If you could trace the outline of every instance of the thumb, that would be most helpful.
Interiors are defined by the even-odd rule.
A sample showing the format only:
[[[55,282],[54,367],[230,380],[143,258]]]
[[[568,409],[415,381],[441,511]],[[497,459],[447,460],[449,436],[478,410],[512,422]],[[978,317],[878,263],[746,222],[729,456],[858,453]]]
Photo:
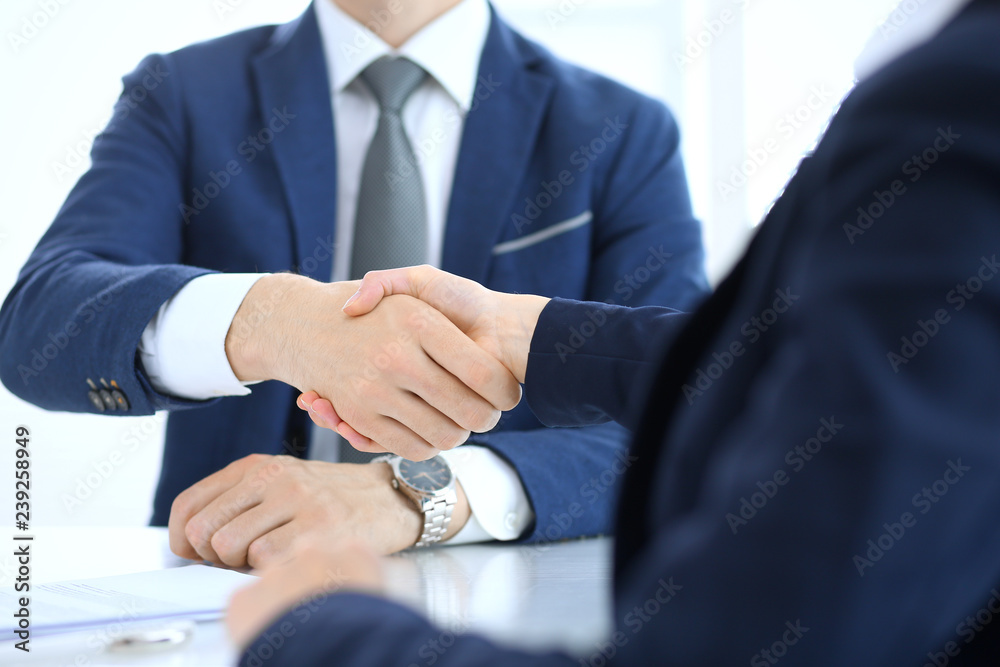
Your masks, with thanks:
[[[377,271],[373,271],[366,273],[358,290],[354,295],[350,297],[343,307],[343,311],[350,316],[357,317],[368,313],[374,309],[383,298],[395,294],[409,295],[415,298],[420,298],[420,291],[429,278],[428,272],[435,270],[428,266],[419,266],[406,268]]]

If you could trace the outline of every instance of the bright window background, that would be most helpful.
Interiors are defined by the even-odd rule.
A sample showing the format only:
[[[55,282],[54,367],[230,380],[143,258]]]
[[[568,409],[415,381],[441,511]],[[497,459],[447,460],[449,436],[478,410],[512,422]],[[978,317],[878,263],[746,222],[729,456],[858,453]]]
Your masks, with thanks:
[[[716,282],[739,254],[751,232],[800,159],[814,143],[836,105],[853,83],[852,62],[878,21],[889,13],[893,0],[843,0],[838,3],[759,0],[495,0],[499,11],[519,28],[565,58],[610,75],[668,103],[678,117],[684,138],[683,148],[697,214],[704,222],[710,274]],[[87,3],[70,0],[4,0],[0,15],[0,125],[6,134],[0,162],[0,293],[7,293],[20,267],[86,165],[91,137],[105,125],[120,88],[120,78],[150,52],[169,50],[253,25],[290,20],[305,8],[305,0],[105,0]],[[26,424],[33,432],[32,520],[37,524],[143,524],[147,520],[161,452],[163,417],[113,418],[47,413],[22,402],[0,388],[0,440],[5,440],[2,470],[13,470],[12,444],[15,425]],[[0,499],[4,508],[12,508],[11,484],[3,484]],[[10,557],[0,557],[0,581],[9,576]],[[782,123],[798,111],[797,127],[790,133]],[[742,183],[733,170],[753,173]],[[761,160],[760,149],[769,145],[775,149]],[[50,17],[45,6],[59,8]],[[728,182],[733,191],[719,191]]]

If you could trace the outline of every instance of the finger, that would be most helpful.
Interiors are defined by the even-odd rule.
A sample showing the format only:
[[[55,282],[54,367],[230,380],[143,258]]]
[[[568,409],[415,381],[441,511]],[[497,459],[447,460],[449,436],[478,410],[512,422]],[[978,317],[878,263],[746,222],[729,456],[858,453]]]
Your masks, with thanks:
[[[470,430],[462,428],[445,415],[428,405],[422,398],[404,391],[403,396],[386,410],[386,416],[393,418],[435,449],[441,451],[449,450],[465,443],[470,435]]]
[[[330,427],[324,419],[316,413],[309,411],[308,415],[311,420],[317,427],[321,428],[325,428],[333,430],[336,430],[336,428]]]
[[[254,539],[249,546],[247,552],[247,561],[250,567],[257,569],[265,569],[277,566],[290,560],[296,553],[300,538],[293,522],[288,522]]]
[[[331,403],[326,399],[319,398],[312,403],[311,408],[314,417],[317,417],[327,424],[331,424],[330,428],[336,431],[357,449],[361,451],[374,452],[384,452],[385,450],[358,433],[341,419]]]
[[[347,302],[343,308],[344,312],[351,316],[359,316],[370,312],[385,297],[394,294],[406,294],[420,299],[420,292],[435,270],[428,266],[419,266],[406,268],[378,271],[372,271],[365,274],[359,289]]]
[[[329,400],[322,398],[317,398],[311,404],[309,410],[314,422],[316,422],[317,418],[326,424],[329,429],[336,430],[343,421],[338,414]]]
[[[486,352],[448,321],[428,316],[417,327],[420,344],[428,355],[443,368],[448,371],[474,392],[490,403],[495,408],[502,411],[514,409],[520,400],[521,392],[519,383],[501,362]]]
[[[433,411],[419,411],[409,415],[405,412],[395,412],[390,415],[405,424],[431,444],[441,442],[447,437],[441,431],[446,422],[465,431],[487,432],[497,424],[502,413],[453,375],[442,368],[430,357],[424,356],[412,360],[414,366],[410,376],[401,379],[400,387],[408,390],[427,403]],[[409,408],[416,407],[409,399],[405,404]]]
[[[188,521],[185,531],[188,541],[202,558],[214,563],[227,564],[216,551],[213,544],[215,535],[243,513],[261,503],[266,485],[247,482],[236,485],[223,493],[209,503]]]
[[[433,457],[440,451],[409,428],[392,417],[380,415],[372,419],[368,431],[359,431],[360,434],[369,439],[374,447],[379,447],[413,461],[425,460]],[[432,409],[421,401],[413,409],[421,411]],[[354,446],[361,451],[373,451],[368,446],[362,447]],[[400,398],[396,400],[402,403],[406,399]],[[408,393],[401,390],[400,394]]]
[[[311,401],[310,406],[310,416],[315,424],[336,431],[350,443],[358,451],[373,453],[383,453],[388,451],[361,435],[340,418],[333,406],[327,399],[319,398],[317,392],[307,392],[318,398],[308,397]]]
[[[249,548],[254,541],[291,521],[293,517],[294,509],[283,502],[265,502],[246,510],[216,531],[211,540],[211,546],[223,564],[232,567],[243,567],[247,565]]]
[[[319,394],[315,391],[308,391],[299,395],[297,402],[298,407],[303,410],[308,411],[313,403],[320,398]]]
[[[359,451],[374,453],[386,453],[388,450],[359,433],[348,424],[342,421],[337,429],[338,433],[348,441],[353,447]]]
[[[201,556],[188,539],[186,531],[189,520],[214,499],[240,482],[248,469],[258,464],[261,458],[259,455],[251,455],[232,463],[188,488],[176,497],[172,505],[168,523],[169,544],[172,551],[183,558],[197,559]]]

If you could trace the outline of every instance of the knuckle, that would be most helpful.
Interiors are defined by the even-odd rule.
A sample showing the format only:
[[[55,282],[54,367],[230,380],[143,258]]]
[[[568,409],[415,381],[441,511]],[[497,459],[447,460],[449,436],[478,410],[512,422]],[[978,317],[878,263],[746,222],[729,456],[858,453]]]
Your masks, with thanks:
[[[469,382],[470,388],[479,389],[486,387],[494,382],[495,378],[494,370],[487,364],[482,361],[475,361],[469,365],[466,376]]]
[[[247,563],[252,567],[259,568],[264,566],[271,562],[275,554],[270,542],[266,537],[262,537],[251,543],[247,551]]]
[[[267,455],[259,453],[253,453],[248,455],[243,459],[249,467],[256,467],[261,464],[265,462],[269,457]]]
[[[208,522],[202,519],[194,518],[187,522],[184,531],[186,537],[189,543],[197,549],[203,548],[209,544],[213,533],[212,529]]]
[[[471,435],[470,431],[456,428],[452,429],[448,429],[436,438],[435,448],[439,450],[450,450],[464,443]]]
[[[220,530],[213,535],[210,541],[210,544],[213,550],[224,564],[232,566],[239,566],[243,564],[242,554],[239,551],[239,547],[235,540],[231,538],[226,530]]]
[[[174,500],[171,506],[171,516],[187,517],[191,510],[190,495],[185,491],[178,495]]]
[[[499,419],[500,412],[491,406],[485,405],[480,401],[476,400],[466,407],[463,425],[471,431],[482,433],[491,430]]]
[[[418,449],[413,453],[405,458],[407,458],[412,461],[425,461],[435,457],[439,453],[435,449],[424,446]]]

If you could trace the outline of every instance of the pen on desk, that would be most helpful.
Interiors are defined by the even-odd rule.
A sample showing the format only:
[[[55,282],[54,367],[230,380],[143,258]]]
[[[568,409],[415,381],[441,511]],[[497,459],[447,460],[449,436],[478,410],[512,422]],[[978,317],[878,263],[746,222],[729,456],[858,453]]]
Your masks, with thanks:
[[[138,628],[127,631],[109,644],[108,650],[115,652],[150,652],[166,650],[177,647],[187,642],[193,635],[195,627],[194,623],[189,621],[178,621],[168,624],[154,627]]]

